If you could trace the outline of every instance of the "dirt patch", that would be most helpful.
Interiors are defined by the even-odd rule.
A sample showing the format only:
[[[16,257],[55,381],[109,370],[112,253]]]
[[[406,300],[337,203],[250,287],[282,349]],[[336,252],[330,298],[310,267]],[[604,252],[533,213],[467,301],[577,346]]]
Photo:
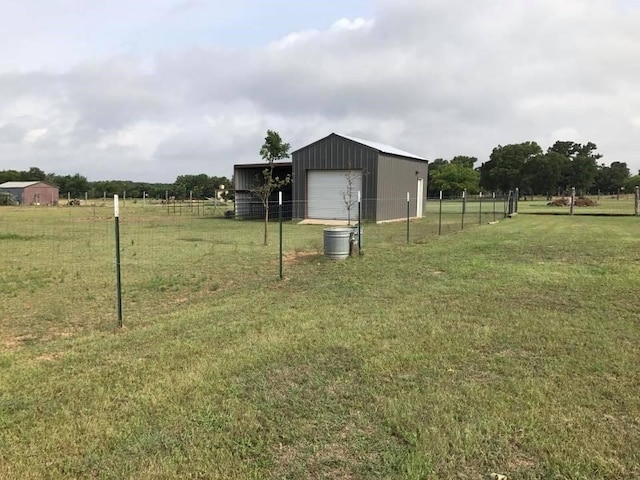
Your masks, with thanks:
[[[317,251],[303,251],[299,252],[288,252],[283,255],[283,263],[287,265],[298,263],[307,259],[311,259],[312,257],[316,257],[322,255]]]
[[[21,335],[8,339],[3,342],[4,347],[8,350],[11,350],[19,348],[25,344],[31,342],[38,340],[38,336],[27,334],[25,335]]]
[[[64,355],[60,352],[51,352],[53,353],[44,354],[35,358],[36,361],[48,362],[52,362],[61,359]]]
[[[597,202],[588,198],[584,198],[580,197],[575,199],[575,207],[592,207],[599,206]],[[547,206],[556,207],[569,207],[571,204],[571,198],[563,197],[547,203]]]

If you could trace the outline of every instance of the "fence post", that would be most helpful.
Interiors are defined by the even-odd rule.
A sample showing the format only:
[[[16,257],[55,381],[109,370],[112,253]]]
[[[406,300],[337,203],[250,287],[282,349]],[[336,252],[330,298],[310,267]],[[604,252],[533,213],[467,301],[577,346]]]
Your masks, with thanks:
[[[640,186],[636,186],[635,189],[635,215],[638,216],[640,215]]]
[[[510,193],[509,191],[505,196],[504,199],[504,214],[503,218],[507,219],[507,211],[509,199]]]
[[[492,194],[493,200],[493,220],[495,223],[496,219],[496,193],[495,190]]]
[[[439,216],[438,233],[439,237],[441,235],[442,225],[442,210],[443,196],[443,192],[444,191],[440,190],[439,195]]]
[[[515,191],[514,206],[514,213],[517,214],[518,212],[519,198],[520,190],[519,192],[519,187],[516,187]]]
[[[576,193],[576,188],[574,187],[573,186],[571,191],[570,210],[570,215],[574,215],[574,209]]]
[[[283,235],[282,212],[282,191],[279,191],[278,207],[279,227],[279,275],[281,281],[283,278]]]
[[[362,233],[361,230],[361,191],[358,191],[357,197],[358,201],[358,251],[359,255],[362,255],[362,252],[361,247],[362,249],[361,238]]]
[[[461,230],[465,229],[464,228],[464,220],[466,209],[466,189],[464,189],[462,195],[462,213],[461,226]]]
[[[410,240],[410,192],[407,192],[407,197],[406,195],[407,203],[407,244],[409,244]]]
[[[119,201],[117,193],[114,197],[114,209],[115,231],[116,269],[116,287],[117,309],[117,325],[120,329],[123,325],[122,316],[121,280],[121,272],[120,249],[119,220]]]
[[[483,224],[482,223],[482,203],[483,193],[481,192],[479,192],[479,225]]]

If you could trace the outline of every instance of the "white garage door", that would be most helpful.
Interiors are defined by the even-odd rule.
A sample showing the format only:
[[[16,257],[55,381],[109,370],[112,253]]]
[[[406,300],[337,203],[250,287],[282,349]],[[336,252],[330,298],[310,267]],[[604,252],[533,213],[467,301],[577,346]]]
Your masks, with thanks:
[[[349,215],[347,204],[351,203],[351,220],[357,219],[357,197],[362,188],[362,170],[309,170],[307,174],[307,218],[318,219],[332,219],[347,220]]]

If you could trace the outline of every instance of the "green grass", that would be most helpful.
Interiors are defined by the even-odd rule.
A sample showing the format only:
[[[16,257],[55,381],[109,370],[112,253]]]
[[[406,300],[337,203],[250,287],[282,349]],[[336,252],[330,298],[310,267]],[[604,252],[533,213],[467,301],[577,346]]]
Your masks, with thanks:
[[[22,284],[1,300],[4,309],[13,301],[44,300],[54,309],[13,310],[13,318],[1,318],[5,346],[0,358],[0,478],[487,478],[492,471],[520,479],[636,478],[640,476],[640,434],[638,294],[640,221],[636,218],[525,216],[452,235],[421,237],[420,244],[403,245],[403,225],[365,225],[365,256],[333,263],[320,257],[322,227],[286,225],[288,257],[284,281],[277,281],[277,245],[260,247],[260,223],[199,219],[188,222],[146,214],[135,221],[123,218],[126,326],[121,332],[113,329],[112,263],[95,252],[110,249],[109,225],[72,217],[73,232],[54,231],[60,220],[44,218],[28,230],[17,221],[25,212],[0,213],[10,232],[38,237],[30,242],[16,241],[8,258],[37,258],[41,265]],[[59,247],[60,256],[38,256],[36,245],[51,237],[76,239],[72,247]],[[62,318],[68,294],[94,308],[97,315]],[[94,262],[74,281],[78,261]],[[57,276],[58,302],[50,293],[53,271]],[[432,225],[431,219],[411,224],[417,230]],[[5,266],[1,275],[22,279]]]

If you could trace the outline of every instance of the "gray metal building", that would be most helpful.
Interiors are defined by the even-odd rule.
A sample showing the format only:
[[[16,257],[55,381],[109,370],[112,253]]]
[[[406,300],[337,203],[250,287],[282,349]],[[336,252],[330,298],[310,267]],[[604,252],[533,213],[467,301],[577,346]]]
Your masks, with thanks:
[[[261,200],[257,195],[253,193],[253,189],[262,184],[264,180],[263,174],[263,170],[268,167],[267,162],[255,164],[243,164],[235,165],[233,178],[235,199],[234,204],[236,218],[245,219],[264,219],[264,207]],[[283,212],[284,218],[290,219],[292,216],[291,199],[292,201],[292,183],[282,186],[284,211]],[[275,162],[274,167],[273,176],[282,179],[291,176],[292,168],[292,162]],[[270,202],[270,217],[274,218],[278,215],[277,204],[279,194],[277,190],[271,193]]]
[[[424,158],[388,145],[333,133],[328,136],[292,152],[292,163],[294,218],[340,220],[357,218],[357,192],[361,191],[363,219],[379,222],[390,221],[407,218],[407,192],[410,199],[409,205],[411,217],[422,217],[424,212],[428,163]]]

